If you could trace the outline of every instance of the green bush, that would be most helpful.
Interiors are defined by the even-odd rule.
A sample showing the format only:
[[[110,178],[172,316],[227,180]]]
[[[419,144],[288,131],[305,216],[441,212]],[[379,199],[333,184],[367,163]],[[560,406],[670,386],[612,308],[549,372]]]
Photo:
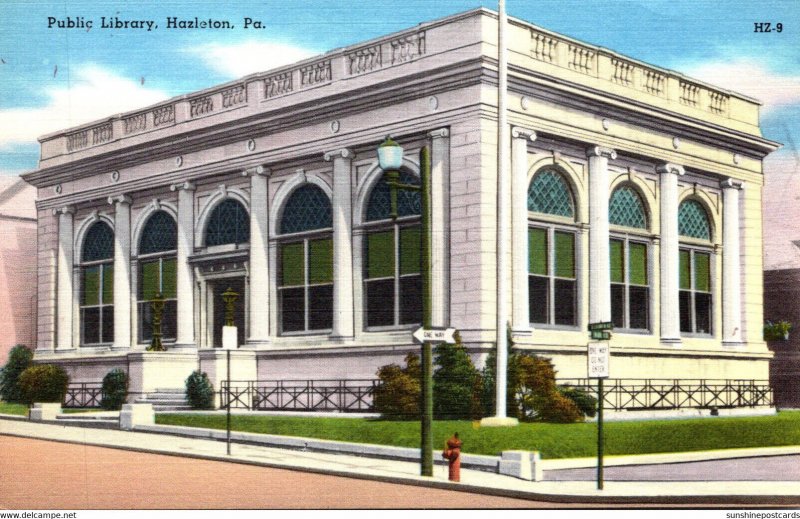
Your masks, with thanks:
[[[0,400],[11,403],[24,403],[24,398],[18,386],[18,381],[20,374],[32,365],[33,353],[29,348],[23,345],[16,345],[9,353],[7,362],[0,373]]]
[[[69,378],[64,369],[56,365],[35,365],[28,368],[20,374],[18,381],[18,386],[23,398],[23,402],[30,405],[35,402],[58,403],[62,403],[67,390]]]
[[[421,391],[421,367],[419,357],[414,354],[410,354],[405,357],[406,367],[402,368],[396,364],[387,365],[380,368],[377,374],[380,383],[373,394],[374,409],[381,414],[383,418],[392,419],[418,419],[420,415]]]
[[[435,359],[436,368],[433,374],[433,414],[435,419],[473,419],[480,418],[482,414],[481,400],[482,386],[482,378],[472,361],[461,341],[460,335],[456,331],[455,344],[441,343],[435,347]]]
[[[101,392],[101,407],[108,410],[119,410],[126,401],[128,394],[128,377],[125,371],[118,368],[107,373],[103,380]]]
[[[212,409],[214,406],[214,389],[208,378],[206,373],[196,370],[187,378],[185,383],[186,387],[186,394],[187,400],[190,406],[195,409]]]
[[[597,410],[597,399],[593,396],[580,388],[565,385],[557,388],[560,393],[574,402],[583,414],[589,417],[595,417]]]
[[[520,355],[515,363],[520,384],[517,400],[520,411],[520,419],[524,421],[538,421],[560,423],[570,423],[584,420],[584,415],[575,403],[558,391],[555,381],[555,372],[551,360],[527,355]]]

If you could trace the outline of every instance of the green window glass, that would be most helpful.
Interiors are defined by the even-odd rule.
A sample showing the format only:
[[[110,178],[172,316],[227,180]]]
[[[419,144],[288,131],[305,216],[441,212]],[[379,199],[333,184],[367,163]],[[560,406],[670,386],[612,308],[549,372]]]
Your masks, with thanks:
[[[100,302],[99,292],[101,267],[97,266],[83,268],[83,305],[98,305]]]
[[[529,227],[529,318],[531,323],[573,326],[577,325],[577,289],[575,269],[576,260],[575,253],[575,233],[557,230],[552,227]]]
[[[173,299],[177,297],[177,262],[175,258],[162,259],[162,274],[161,272],[162,296],[166,299]]]
[[[612,320],[615,328],[635,330],[649,330],[649,319],[650,297],[648,273],[648,246],[644,243],[633,241],[627,238],[610,240],[610,287]]]
[[[711,266],[711,254],[705,251],[688,248],[681,248],[680,253],[680,289],[679,296],[680,326],[681,332],[689,333],[712,334],[713,308]]]
[[[333,254],[332,239],[328,238],[327,239],[309,240],[309,284],[333,283]]]
[[[140,343],[147,343],[152,339],[153,323],[153,316],[152,302],[159,293],[164,300],[161,325],[162,341],[175,341],[177,334],[177,261],[175,256],[177,245],[177,225],[174,218],[167,212],[161,210],[153,213],[148,219],[143,229],[139,242],[138,295],[138,330]]]
[[[555,232],[555,277],[570,278],[575,278],[575,266],[574,255],[575,249],[574,234],[561,232]]]
[[[695,290],[709,292],[710,290],[710,258],[709,254],[694,252],[694,258],[695,280],[694,286]]]
[[[624,242],[619,240],[610,240],[610,278],[612,283],[623,283],[625,271],[624,269],[623,250],[623,246]]]
[[[305,257],[304,242],[285,244],[281,246],[281,260],[282,286],[298,286],[304,284],[305,276]]]
[[[679,255],[680,289],[691,289],[691,278],[690,251],[686,250],[680,250]]]
[[[393,230],[382,232],[372,233],[367,235],[367,278],[381,278],[394,276],[395,266],[395,243]]]
[[[629,281],[631,284],[642,285],[648,285],[647,256],[647,248],[645,244],[639,243],[630,243],[629,247],[629,268],[630,276]]]
[[[400,229],[400,274],[419,274],[421,267],[421,227],[407,227]]]
[[[539,228],[529,228],[529,274],[547,275],[548,271],[548,257],[547,234],[547,230]]]
[[[113,341],[114,330],[113,325],[113,259],[114,237],[113,231],[109,225],[102,221],[98,221],[91,225],[87,231],[83,241],[81,252],[81,259],[83,263],[81,267],[80,293],[80,336],[82,345],[91,345],[109,343]]]

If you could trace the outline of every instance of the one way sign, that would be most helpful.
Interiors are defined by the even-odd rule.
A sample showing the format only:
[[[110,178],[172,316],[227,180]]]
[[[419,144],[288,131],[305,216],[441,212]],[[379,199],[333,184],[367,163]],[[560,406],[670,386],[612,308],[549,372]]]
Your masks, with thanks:
[[[457,330],[453,328],[441,329],[426,329],[422,327],[414,331],[412,335],[417,342],[422,343],[426,342],[439,343],[445,343],[454,344],[455,340],[454,335]]]

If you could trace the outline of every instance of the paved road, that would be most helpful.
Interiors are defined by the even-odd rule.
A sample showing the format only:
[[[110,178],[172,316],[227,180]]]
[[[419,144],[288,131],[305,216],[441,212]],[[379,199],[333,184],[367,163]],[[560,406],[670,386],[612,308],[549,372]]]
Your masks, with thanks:
[[[389,508],[555,508],[563,505],[437,489],[298,472],[294,471],[62,443],[0,435],[0,509],[187,509]]]
[[[665,464],[613,467],[604,467],[604,481],[638,481],[642,482],[671,481],[800,481],[800,455],[761,457]],[[545,481],[590,481],[596,479],[596,468],[582,468],[545,471],[544,476]]]

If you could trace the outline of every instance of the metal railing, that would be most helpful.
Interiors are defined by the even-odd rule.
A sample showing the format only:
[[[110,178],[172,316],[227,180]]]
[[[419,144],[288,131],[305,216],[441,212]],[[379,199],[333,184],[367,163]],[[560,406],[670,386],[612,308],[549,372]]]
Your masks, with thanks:
[[[68,384],[66,393],[63,404],[63,408],[87,408],[100,407],[102,396],[102,383],[96,382],[92,383],[72,383]]]
[[[221,381],[220,398],[221,407],[225,408],[230,400],[230,407],[236,409],[300,411],[373,412],[373,394],[380,381],[369,379],[353,379],[349,380],[267,380],[245,381]]]
[[[617,411],[695,409],[717,409],[768,406],[773,406],[773,392],[767,380],[721,380],[699,379],[605,379],[604,384],[604,409]],[[578,387],[597,398],[597,381],[593,379],[558,379],[557,384],[564,386]]]

